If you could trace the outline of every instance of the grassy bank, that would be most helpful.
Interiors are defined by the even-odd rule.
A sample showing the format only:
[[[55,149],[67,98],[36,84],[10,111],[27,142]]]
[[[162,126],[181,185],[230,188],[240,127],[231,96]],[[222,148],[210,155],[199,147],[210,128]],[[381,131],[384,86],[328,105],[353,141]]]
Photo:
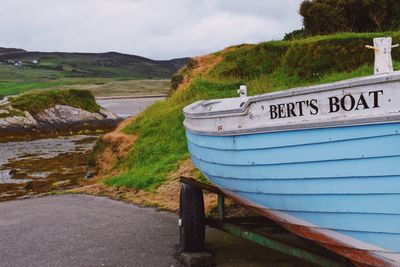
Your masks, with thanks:
[[[97,112],[100,110],[100,106],[97,104],[93,95],[90,91],[82,90],[77,90],[72,89],[68,90],[52,90],[40,91],[29,93],[22,94],[15,97],[10,97],[11,106],[15,109],[23,111],[27,111],[31,113],[37,113],[49,108],[53,107],[57,105],[65,105],[73,107],[78,108],[91,112]]]
[[[363,76],[372,74],[374,54],[371,50],[365,49],[364,45],[372,43],[372,38],[379,36],[392,36],[395,44],[400,42],[400,32],[375,34],[353,34],[349,33],[326,36],[318,36],[302,40],[290,41],[279,41],[267,42],[255,45],[243,45],[232,47],[208,56],[196,58],[175,77],[176,84],[170,98],[154,104],[120,130],[121,133],[137,137],[135,144],[127,153],[118,158],[113,167],[112,176],[105,180],[105,184],[110,186],[134,188],[152,191],[162,184],[177,167],[189,157],[186,146],[182,110],[184,106],[201,99],[211,99],[237,96],[236,89],[241,84],[248,85],[250,95],[266,93],[289,88],[305,86]],[[400,60],[400,49],[393,50],[393,56],[395,60]],[[395,61],[395,68],[400,69],[400,61]]]

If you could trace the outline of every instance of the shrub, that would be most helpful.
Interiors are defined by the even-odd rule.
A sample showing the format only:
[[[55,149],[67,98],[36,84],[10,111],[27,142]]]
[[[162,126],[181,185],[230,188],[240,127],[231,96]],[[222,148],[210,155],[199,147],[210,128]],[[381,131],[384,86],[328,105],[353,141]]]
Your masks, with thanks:
[[[280,66],[283,56],[290,47],[290,42],[283,42],[285,41],[276,42],[272,41],[259,44],[260,45],[250,45],[239,47],[236,49],[226,52],[223,61],[217,65],[211,73],[211,75],[217,76],[221,78],[232,78],[248,80],[256,78],[263,74],[268,74],[273,72]]]
[[[331,72],[340,72],[353,70],[366,64],[372,64],[374,60],[374,52],[365,48],[365,44],[372,44],[372,38],[378,36],[373,34],[338,34],[327,38],[319,37],[306,39],[303,41],[294,42],[285,55],[283,63],[290,75],[296,75],[307,80]],[[384,34],[393,36],[395,42],[400,41],[400,36],[398,32],[394,34]],[[400,55],[400,51],[393,49],[393,55],[396,59]]]
[[[288,41],[303,39],[307,37],[307,33],[305,29],[304,30],[304,26],[303,28],[296,30],[291,31],[293,32],[287,33],[285,34],[283,40]]]
[[[303,17],[303,22],[306,32],[312,35],[325,34],[341,32],[371,32],[397,30],[400,24],[400,2],[396,0],[312,0],[304,0],[300,7],[300,13]]]
[[[168,96],[171,96],[177,89],[183,81],[184,79],[184,75],[178,72],[179,73],[174,74],[171,79],[171,83],[170,90],[168,92]]]

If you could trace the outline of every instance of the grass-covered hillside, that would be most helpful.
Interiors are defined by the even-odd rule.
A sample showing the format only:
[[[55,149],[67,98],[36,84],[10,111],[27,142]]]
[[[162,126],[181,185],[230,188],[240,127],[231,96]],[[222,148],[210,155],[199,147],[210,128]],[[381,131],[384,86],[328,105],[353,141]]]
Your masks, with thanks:
[[[396,32],[375,34],[353,34],[349,33],[326,36],[320,36],[294,41],[274,41],[251,45],[246,44],[228,48],[222,51],[203,57],[195,58],[173,78],[171,97],[161,102],[157,102],[119,130],[119,135],[123,134],[135,137],[135,143],[127,153],[123,154],[114,162],[110,177],[105,180],[106,185],[142,189],[152,191],[164,182],[172,172],[176,171],[180,164],[189,158],[186,146],[182,111],[183,107],[197,100],[231,97],[237,97],[236,91],[239,85],[244,84],[248,86],[250,95],[265,93],[291,88],[329,82],[372,74],[373,70],[374,52],[364,47],[368,44],[372,44],[372,38],[380,36],[392,36],[395,44],[400,42],[400,33]],[[393,49],[393,55],[396,70],[400,68],[400,49]]]
[[[120,81],[153,80],[169,80],[174,73],[187,62],[187,58],[167,60],[153,60],[142,57],[112,52],[108,53],[70,53],[30,52],[20,49],[4,48],[0,48],[0,97],[24,92],[35,89],[58,88],[64,86],[74,86],[79,88],[80,85],[106,85]]]
[[[32,114],[38,113],[47,109],[53,107],[57,105],[64,105],[77,108],[91,112],[97,112],[100,110],[100,106],[97,104],[93,95],[90,91],[84,90],[77,90],[71,89],[69,90],[53,90],[39,91],[30,93],[26,93],[10,98],[10,102],[12,107],[19,110],[23,111],[27,111]]]
[[[32,92],[26,92],[16,96],[10,96],[0,101],[0,144],[6,142],[31,140],[81,134],[96,134],[113,131],[120,121],[116,115],[102,108],[96,102],[95,98],[91,92],[87,90],[78,90],[74,89],[60,90],[48,89],[50,90],[40,90]]]
[[[91,112],[99,112],[101,108],[97,103],[92,93],[87,90],[79,90],[71,89],[69,90],[51,90],[28,92],[15,96],[9,97],[8,101],[0,102],[0,119],[16,116],[26,116],[25,111],[29,112],[31,116],[58,105],[64,105],[77,108]]]

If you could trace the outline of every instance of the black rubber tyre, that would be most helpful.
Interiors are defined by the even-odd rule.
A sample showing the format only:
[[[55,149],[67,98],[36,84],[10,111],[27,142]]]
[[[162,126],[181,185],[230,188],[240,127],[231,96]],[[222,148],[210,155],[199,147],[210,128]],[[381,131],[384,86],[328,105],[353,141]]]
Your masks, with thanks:
[[[180,218],[180,248],[181,252],[195,252],[204,251],[205,237],[205,218],[204,203],[202,191],[200,188],[197,188],[187,184],[182,184],[180,194],[180,212],[179,210]]]

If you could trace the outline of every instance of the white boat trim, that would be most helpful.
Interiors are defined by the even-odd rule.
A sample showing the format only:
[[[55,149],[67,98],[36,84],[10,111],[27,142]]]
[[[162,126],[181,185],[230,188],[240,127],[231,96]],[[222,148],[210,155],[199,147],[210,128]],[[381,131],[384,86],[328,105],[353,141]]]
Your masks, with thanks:
[[[400,85],[400,71],[387,74],[375,75],[333,83],[293,89],[250,97],[242,97],[195,102],[184,109],[185,118],[184,125],[187,130],[194,133],[204,135],[224,136],[271,132],[308,129],[361,125],[400,122],[400,106],[398,106],[400,97],[400,88],[394,88],[392,84]],[[367,106],[368,110],[362,110],[346,112],[343,109],[336,113],[328,114],[327,109],[327,100],[336,96],[344,97],[349,95],[360,96],[370,94],[368,101],[372,101],[371,93],[379,94],[379,97],[385,100],[382,107],[376,109]],[[294,118],[283,117],[278,120],[269,119],[272,111],[268,111],[268,106],[277,105],[277,101],[289,101],[303,100],[307,98],[318,101],[318,108],[321,114],[314,116],[298,116]],[[261,114],[259,105],[264,109],[265,104],[266,111]]]
[[[244,105],[240,108],[222,112],[218,111],[212,112],[196,113],[190,111],[198,105],[205,105],[217,103],[222,101],[222,99],[202,100],[196,102],[184,108],[184,113],[187,118],[197,118],[208,117],[216,115],[231,114],[243,114],[250,104],[261,101],[283,98],[291,96],[296,96],[324,92],[341,89],[347,89],[352,87],[385,83],[400,80],[400,71],[396,71],[389,74],[373,75],[364,77],[345,80],[337,82],[307,87],[301,87],[289,89],[287,90],[248,97]],[[241,98],[244,102],[247,98]]]
[[[300,124],[287,125],[266,127],[256,127],[249,129],[241,129],[229,131],[220,132],[212,131],[201,131],[192,129],[191,125],[188,125],[186,121],[183,123],[186,130],[190,131],[192,133],[201,135],[218,136],[231,136],[253,134],[261,133],[278,132],[285,131],[304,130],[309,129],[330,128],[352,126],[357,126],[374,124],[378,124],[393,123],[400,122],[400,115],[393,115],[391,116],[385,116],[369,118],[361,118],[345,120],[335,121],[323,121],[315,123],[311,123],[307,122]]]

